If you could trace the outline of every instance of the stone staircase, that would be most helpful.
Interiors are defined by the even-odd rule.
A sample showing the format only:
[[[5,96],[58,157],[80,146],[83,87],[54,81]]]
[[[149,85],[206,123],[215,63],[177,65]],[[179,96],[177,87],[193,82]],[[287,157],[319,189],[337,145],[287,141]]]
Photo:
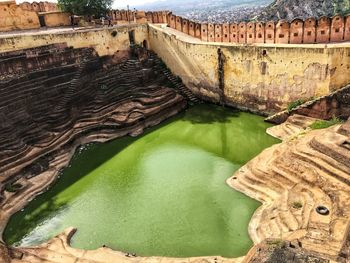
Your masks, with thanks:
[[[133,133],[140,133],[144,128],[153,125],[183,109],[186,105],[184,98],[172,89],[166,87],[172,84],[163,73],[158,70],[151,59],[142,62],[137,59],[127,59],[117,64],[102,66],[100,60],[91,49],[68,49],[73,58],[62,64],[58,64],[56,59],[50,59],[49,53],[53,57],[67,54],[67,47],[49,46],[30,50],[31,55],[45,52],[45,61],[53,61],[34,70],[29,70],[25,68],[18,69],[14,75],[9,75],[0,81],[0,198],[3,193],[4,183],[16,181],[18,178],[34,176],[31,165],[44,156],[57,154],[63,149],[82,137],[89,136],[97,140],[106,139]],[[29,51],[19,52],[15,51],[12,58],[10,53],[0,55],[0,59],[5,59],[16,64],[18,57]],[[26,65],[26,60],[22,63]]]
[[[179,93],[185,97],[191,102],[195,104],[202,102],[185,86],[182,82],[180,78],[174,76],[171,72],[164,64],[161,60],[161,59],[156,56],[155,53],[151,52],[151,56],[150,56],[154,61],[157,66],[157,67],[168,79],[172,84],[175,89],[179,91]]]
[[[74,77],[73,78],[70,82],[70,84],[64,95],[63,99],[58,102],[56,110],[60,111],[63,107],[64,108],[69,101],[76,92],[78,87],[80,86],[79,84],[81,80],[82,74],[86,66],[89,61],[89,57],[87,52],[84,52],[82,56],[82,62],[77,65],[78,69],[75,73]]]

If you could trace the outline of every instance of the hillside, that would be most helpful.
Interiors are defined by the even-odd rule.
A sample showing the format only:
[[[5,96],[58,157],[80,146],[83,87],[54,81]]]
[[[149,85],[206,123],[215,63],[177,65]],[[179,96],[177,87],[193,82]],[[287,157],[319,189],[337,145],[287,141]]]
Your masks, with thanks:
[[[336,14],[345,14],[350,13],[350,0],[290,0],[276,0],[266,7],[255,19],[260,20],[273,20],[282,19],[291,20],[295,18],[318,17],[325,15],[328,16],[332,16]]]

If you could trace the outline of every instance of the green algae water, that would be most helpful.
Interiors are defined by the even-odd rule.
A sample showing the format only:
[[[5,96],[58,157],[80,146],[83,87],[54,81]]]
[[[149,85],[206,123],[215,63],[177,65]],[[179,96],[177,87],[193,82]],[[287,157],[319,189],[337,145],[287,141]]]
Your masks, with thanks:
[[[137,138],[126,137],[102,144],[94,144],[79,148],[72,160],[70,166],[63,171],[57,183],[47,192],[39,196],[26,207],[12,217],[5,230],[4,237],[7,243],[18,246],[39,245],[71,226],[78,229],[72,240],[71,245],[78,248],[93,249],[106,245],[111,248],[144,256],[161,256],[182,257],[220,255],[226,257],[236,257],[244,255],[253,244],[249,237],[247,229],[251,217],[260,204],[256,201],[229,187],[225,182],[236,170],[263,150],[279,141],[266,134],[265,130],[269,127],[261,117],[210,105],[200,105],[191,108],[186,112],[150,130]]]

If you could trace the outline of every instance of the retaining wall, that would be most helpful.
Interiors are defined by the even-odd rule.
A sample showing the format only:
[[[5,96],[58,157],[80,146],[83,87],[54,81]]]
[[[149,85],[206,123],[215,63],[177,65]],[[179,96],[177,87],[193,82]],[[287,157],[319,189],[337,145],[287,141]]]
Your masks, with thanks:
[[[247,45],[233,45],[229,43],[207,43],[195,38],[189,38],[172,30],[168,30],[163,26],[149,25],[149,34],[150,48],[158,54],[175,75],[179,76],[187,87],[196,95],[210,101],[235,106],[243,109],[247,109],[264,114],[276,112],[286,108],[289,103],[297,99],[324,96],[350,83],[350,76],[348,72],[350,65],[350,44],[311,45],[293,44],[257,44],[253,46]],[[201,38],[207,38],[207,33],[202,33]]]

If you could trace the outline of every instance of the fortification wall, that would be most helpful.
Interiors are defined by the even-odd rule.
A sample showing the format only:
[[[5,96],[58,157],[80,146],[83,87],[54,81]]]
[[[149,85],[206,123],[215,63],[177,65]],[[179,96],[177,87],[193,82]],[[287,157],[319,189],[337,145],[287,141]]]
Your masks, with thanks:
[[[350,67],[350,44],[334,45],[302,45],[298,44],[290,45],[281,44],[279,45],[257,44],[253,46],[211,43],[205,43],[194,38],[190,38],[172,31],[154,25],[150,25],[149,39],[151,48],[161,57],[173,73],[181,77],[186,86],[192,90],[196,95],[211,101],[219,102],[264,113],[271,113],[283,109],[292,101],[299,99],[325,95],[350,83],[350,76],[347,72]]]
[[[208,43],[194,37],[186,36],[164,26],[134,24],[110,29],[99,29],[56,34],[28,35],[0,38],[0,52],[17,50],[58,43],[65,43],[69,46],[76,48],[91,47],[95,49],[100,56],[111,55],[118,58],[127,55],[130,50],[129,33],[134,31],[135,44],[144,45],[158,54],[172,71],[182,79],[185,85],[197,95],[210,101],[223,103],[267,114],[282,110],[292,101],[302,98],[307,99],[311,97],[325,95],[350,83],[350,77],[348,73],[350,66],[350,44],[319,44],[315,45],[289,44],[274,44],[232,45],[232,43]],[[206,32],[201,31],[201,38],[212,38],[219,37],[224,38],[228,28],[218,28],[215,35],[215,26],[211,25]],[[236,38],[238,42],[239,26],[236,24]],[[192,30],[190,25],[189,31],[196,36],[200,33]],[[234,36],[230,35],[230,39]]]
[[[133,31],[134,33],[136,43],[141,45],[145,39],[148,40],[148,32],[147,25],[131,25],[129,26],[119,26],[121,27],[111,29],[103,28],[91,30],[69,32],[69,33],[44,34],[38,35],[27,35],[8,37],[9,36],[0,37],[0,52],[10,51],[31,48],[50,44],[61,43],[65,43],[69,46],[76,48],[90,47],[95,49],[100,56],[110,55],[119,56],[123,56],[130,50],[129,31]]]
[[[48,27],[68,26],[72,24],[71,23],[70,14],[63,12],[55,11],[53,12],[49,12],[41,14],[40,16],[43,16],[44,22],[45,20],[45,25]]]
[[[342,42],[350,40],[350,15],[344,16],[337,15],[331,18],[323,17],[317,20],[314,18],[309,18],[304,21],[300,19],[296,19],[290,22],[282,20],[275,23],[274,21],[265,22],[250,22],[248,23],[242,22],[237,25],[236,23],[226,24],[198,24],[198,28],[202,28],[202,36],[198,35],[196,37],[204,41],[213,42],[227,42],[244,44],[265,43],[288,44],[306,44]],[[188,33],[186,28],[177,27],[173,21],[175,16],[169,13],[167,23],[170,27],[192,36],[192,34]],[[191,24],[195,22],[177,16],[177,21],[180,25],[184,21]],[[215,28],[218,32],[209,32],[207,38],[206,33],[211,27]],[[154,23],[156,21],[148,21]]]
[[[40,27],[39,19],[37,14],[34,10],[23,9],[19,6],[13,1],[9,1],[7,2],[0,2],[0,31],[9,31],[19,29],[34,29]]]
[[[18,5],[17,6],[16,1],[8,0],[10,1],[0,1],[0,32],[3,31],[19,30],[28,29],[35,29],[40,28],[38,13],[43,12],[59,12],[57,5],[55,3],[45,2],[35,2],[31,3],[27,2],[24,2]],[[60,15],[56,18],[57,22],[53,26],[65,25],[66,19],[64,15]],[[51,26],[53,21],[51,21],[47,26]],[[48,19],[52,19],[52,15]]]
[[[19,6],[21,9],[30,11],[41,12],[48,12],[59,11],[57,4],[50,2],[44,1],[46,2],[37,2],[35,1],[31,3],[27,2],[20,3]]]
[[[175,15],[168,11],[144,12],[140,11],[114,10],[109,13],[115,24],[136,23],[152,23],[154,24],[163,23],[174,29],[207,42],[227,42],[244,44],[265,43],[288,44],[306,44],[342,42],[350,40],[350,14],[346,16],[337,15],[331,18],[326,17],[322,17],[317,20],[314,18],[309,18],[304,21],[300,19],[295,19],[290,22],[282,20],[276,22],[272,21],[265,22],[233,23],[216,24],[206,23],[198,23]]]

